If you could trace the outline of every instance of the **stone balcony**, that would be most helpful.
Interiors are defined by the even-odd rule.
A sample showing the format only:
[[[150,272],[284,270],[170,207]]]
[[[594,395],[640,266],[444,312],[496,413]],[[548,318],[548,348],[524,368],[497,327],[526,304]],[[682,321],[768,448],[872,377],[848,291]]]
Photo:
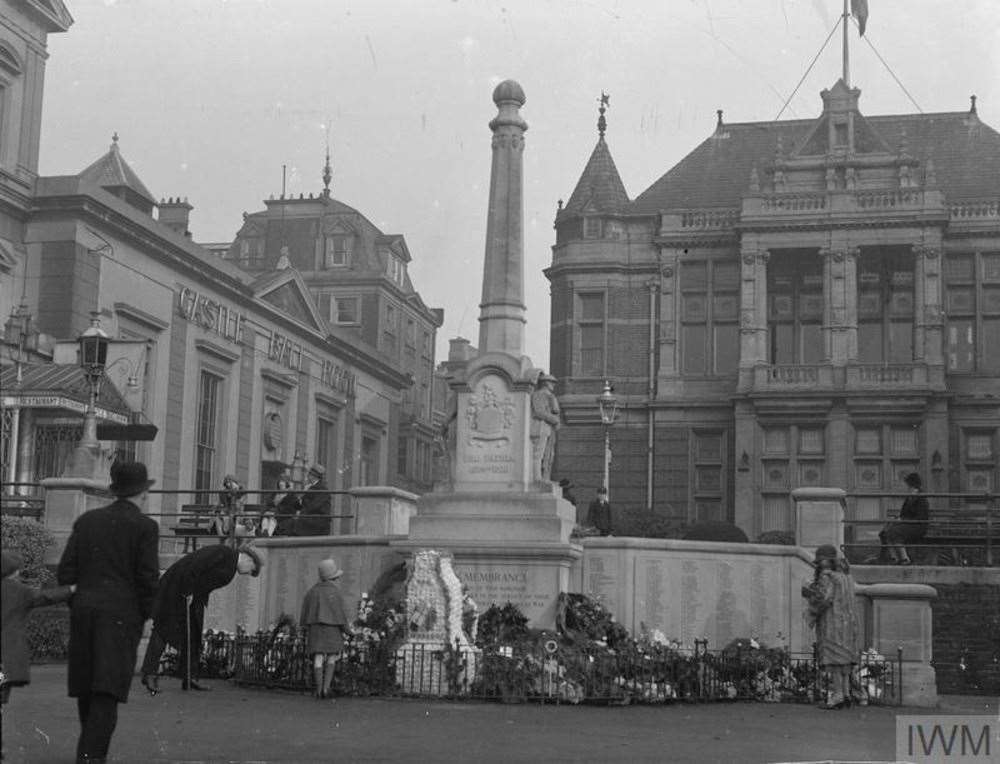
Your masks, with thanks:
[[[840,218],[863,217],[868,220],[874,217],[896,218],[903,217],[946,217],[949,210],[945,207],[943,195],[940,191],[915,188],[900,189],[836,191],[822,192],[793,192],[757,194],[744,197],[740,218],[741,224],[760,222],[772,223],[778,220],[792,223],[819,218]]]
[[[948,205],[949,221],[949,230],[960,230],[964,232],[995,231],[1000,227],[1000,198],[978,200],[965,200]]]
[[[836,366],[828,364],[806,365],[758,365],[749,370],[741,370],[741,389],[747,390],[746,381],[748,373],[752,371],[749,391],[754,393],[815,392],[903,391],[944,390],[944,371],[942,367],[915,363],[882,365],[851,364],[844,366]]]
[[[944,389],[944,376],[942,367],[935,367],[924,364],[896,364],[876,365],[854,364],[846,367],[845,385],[848,390],[901,390]]]
[[[753,368],[753,391],[758,392],[773,391],[810,390],[815,389],[830,390],[834,388],[833,366],[828,365],[760,365]]]

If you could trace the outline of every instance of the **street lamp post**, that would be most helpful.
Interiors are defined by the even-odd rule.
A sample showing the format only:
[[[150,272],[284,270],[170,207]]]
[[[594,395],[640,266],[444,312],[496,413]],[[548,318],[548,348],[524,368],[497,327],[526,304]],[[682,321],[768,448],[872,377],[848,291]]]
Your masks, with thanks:
[[[96,311],[91,313],[91,325],[78,338],[79,362],[88,383],[88,402],[85,413],[82,437],[75,451],[68,474],[73,476],[99,479],[100,455],[100,444],[97,437],[96,404],[105,367],[110,339],[106,332],[101,328],[99,315]]]
[[[596,398],[598,405],[602,423],[604,427],[604,441],[603,486],[610,499],[609,484],[609,471],[611,458],[610,429],[617,417],[618,411],[618,401],[613,394],[613,387],[608,380],[605,380],[601,394]]]

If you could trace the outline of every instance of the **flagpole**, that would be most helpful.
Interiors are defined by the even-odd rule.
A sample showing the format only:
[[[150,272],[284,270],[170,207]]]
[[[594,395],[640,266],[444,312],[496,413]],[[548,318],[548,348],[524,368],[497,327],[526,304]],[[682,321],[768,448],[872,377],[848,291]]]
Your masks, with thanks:
[[[848,26],[849,9],[848,4],[849,0],[843,0],[843,14],[842,18],[843,26],[843,79],[846,86],[850,88],[849,48]]]

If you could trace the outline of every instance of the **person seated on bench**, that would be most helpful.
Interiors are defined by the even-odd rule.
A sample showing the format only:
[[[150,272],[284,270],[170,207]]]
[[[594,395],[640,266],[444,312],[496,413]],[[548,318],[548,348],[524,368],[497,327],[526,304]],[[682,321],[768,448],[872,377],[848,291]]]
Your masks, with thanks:
[[[922,481],[918,473],[910,473],[903,480],[911,490],[911,495],[905,499],[899,514],[899,520],[904,522],[889,522],[879,534],[882,545],[882,555],[895,564],[907,565],[911,563],[905,545],[919,543],[927,533],[929,516],[929,506],[926,498],[922,494]]]

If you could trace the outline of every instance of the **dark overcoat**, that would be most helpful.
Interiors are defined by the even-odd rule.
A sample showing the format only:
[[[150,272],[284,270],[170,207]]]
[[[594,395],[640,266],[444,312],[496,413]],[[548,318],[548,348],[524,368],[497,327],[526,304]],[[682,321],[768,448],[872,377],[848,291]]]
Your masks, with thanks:
[[[287,536],[294,535],[295,527],[296,514],[300,507],[300,499],[296,494],[289,492],[282,495],[280,499],[274,505],[277,524],[274,536]]]
[[[238,552],[226,545],[211,544],[184,556],[167,569],[161,579],[153,610],[153,628],[167,643],[179,649],[185,638],[185,596],[192,595],[191,612],[192,634],[201,634],[204,618],[204,612],[211,592],[230,583],[237,574]]]
[[[95,693],[110,693],[121,702],[126,702],[136,663],[136,655],[144,622],[151,615],[159,573],[158,546],[158,525],[129,500],[121,498],[112,504],[86,512],[76,520],[57,569],[57,578],[60,585],[76,584],[76,591],[71,601],[70,635],[68,669],[68,695],[74,697]]]
[[[20,581],[8,577],[3,579],[0,585],[2,620],[0,647],[0,658],[7,683],[17,686],[28,684],[30,680],[30,654],[27,636],[27,622],[31,609],[66,601],[71,594],[69,585],[40,590],[30,587]]]
[[[318,536],[330,534],[331,495],[325,492],[329,490],[325,482],[321,480],[311,486],[301,497],[301,512],[295,525],[295,535],[302,536]]]
[[[925,537],[929,523],[929,506],[927,498],[922,493],[916,493],[906,497],[899,514],[899,520],[908,522],[896,522],[887,524],[881,535],[884,541],[891,544],[897,544],[918,543]]]
[[[610,504],[596,499],[590,503],[588,510],[588,523],[599,530],[602,534],[606,535],[611,532],[612,518]]]

